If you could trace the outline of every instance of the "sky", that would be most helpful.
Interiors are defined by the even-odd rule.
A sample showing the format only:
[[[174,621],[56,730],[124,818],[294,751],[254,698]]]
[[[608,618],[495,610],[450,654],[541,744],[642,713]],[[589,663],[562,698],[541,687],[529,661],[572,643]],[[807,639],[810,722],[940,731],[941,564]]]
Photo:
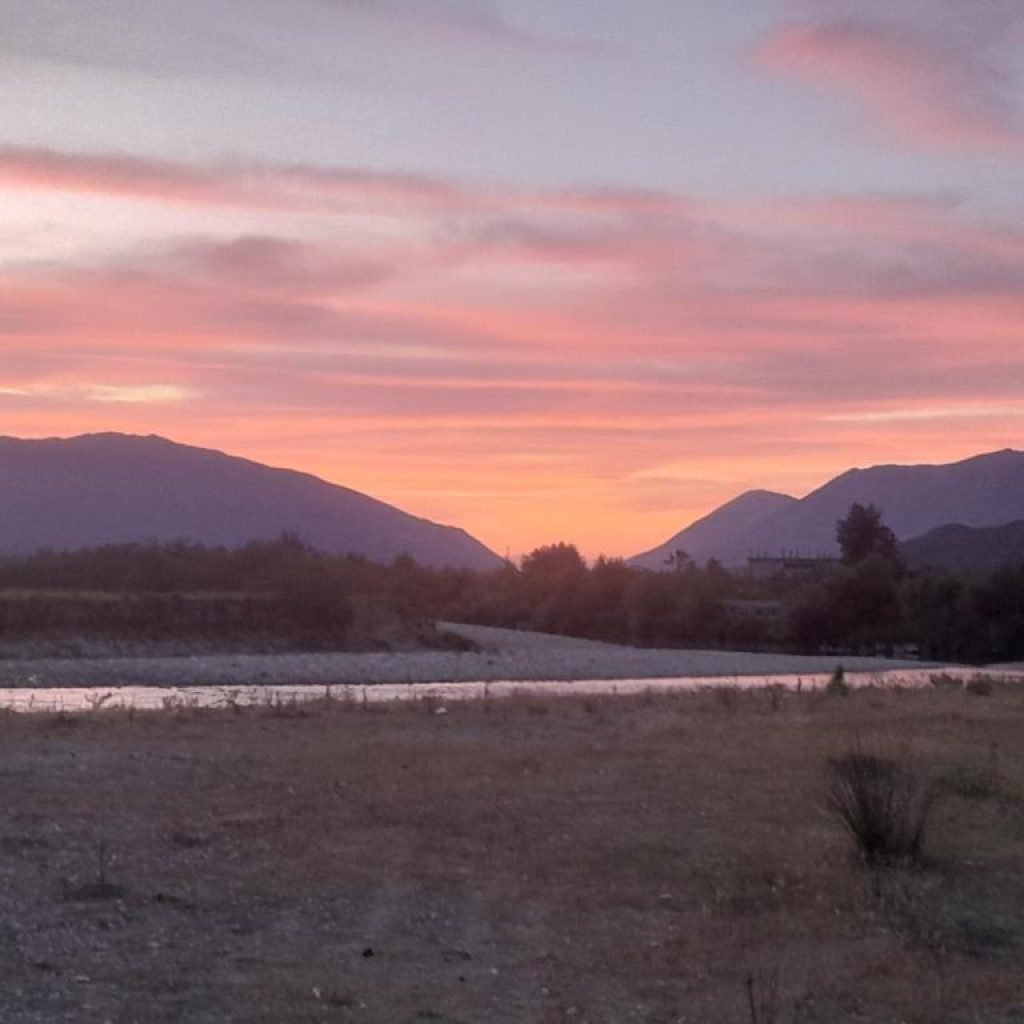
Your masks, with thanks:
[[[0,434],[34,438],[107,431],[153,434],[316,474],[434,520],[461,526],[499,553],[517,556],[545,543],[574,542],[588,557],[636,555],[747,488],[803,495],[851,466],[947,461],[1024,444],[1024,4],[1019,0],[286,0],[0,0]]]

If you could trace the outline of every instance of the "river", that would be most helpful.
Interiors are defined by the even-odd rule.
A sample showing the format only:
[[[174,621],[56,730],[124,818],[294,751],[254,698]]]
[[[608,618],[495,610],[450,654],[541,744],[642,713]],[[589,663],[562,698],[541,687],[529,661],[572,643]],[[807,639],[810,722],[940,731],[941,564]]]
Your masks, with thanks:
[[[500,699],[518,695],[555,696],[580,695],[623,695],[691,691],[706,688],[755,688],[818,689],[828,684],[831,673],[801,674],[711,676],[533,681],[479,681],[360,684],[314,684],[230,686],[164,686],[18,687],[0,688],[0,708],[20,712],[77,712],[117,708],[123,709],[228,708],[232,707],[290,705],[305,701],[329,699],[360,704],[400,701],[430,700],[439,703],[471,699]],[[931,668],[846,673],[845,680],[850,686],[929,686],[938,670]],[[941,676],[967,683],[980,670],[960,667],[941,670]],[[1024,683],[1024,671],[989,673]]]

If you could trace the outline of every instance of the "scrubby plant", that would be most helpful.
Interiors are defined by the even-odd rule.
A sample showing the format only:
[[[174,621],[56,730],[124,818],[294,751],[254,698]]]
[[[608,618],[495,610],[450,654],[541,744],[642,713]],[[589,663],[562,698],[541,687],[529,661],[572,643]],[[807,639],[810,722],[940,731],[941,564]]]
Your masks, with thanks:
[[[847,696],[850,692],[850,686],[845,679],[845,672],[843,667],[840,663],[836,667],[830,679],[825,688],[828,694],[834,696]]]
[[[995,688],[994,680],[989,676],[982,674],[976,674],[967,682],[965,688],[967,692],[975,696],[991,696]]]
[[[914,864],[920,861],[935,791],[910,764],[876,754],[854,751],[828,761],[829,776],[828,805],[851,836],[859,855],[868,866],[884,864]]]

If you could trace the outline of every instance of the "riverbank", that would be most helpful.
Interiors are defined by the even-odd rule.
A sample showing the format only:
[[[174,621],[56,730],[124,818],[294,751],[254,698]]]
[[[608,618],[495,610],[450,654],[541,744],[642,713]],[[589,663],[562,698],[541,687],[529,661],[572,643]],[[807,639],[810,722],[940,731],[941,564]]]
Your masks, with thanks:
[[[929,668],[929,663],[894,659],[788,655],[721,651],[661,650],[627,647],[568,637],[471,625],[444,623],[440,628],[475,645],[475,651],[435,650],[357,653],[239,654],[207,654],[160,657],[25,658],[0,660],[0,687],[183,686],[245,687],[255,685],[267,686],[441,682],[456,681],[626,679],[830,674],[840,662],[846,671],[871,673]]]
[[[419,1024],[666,1024],[763,1020],[873,1024],[1010,1024],[1024,1005],[1019,969],[1024,940],[1024,691],[1012,686],[981,692],[931,687],[920,691],[864,690],[840,698],[820,692],[736,691],[456,703],[343,704],[0,717],[5,799],[0,831],[1,1019],[7,1024],[47,1024],[58,1021]],[[912,767],[937,793],[921,868],[865,870],[825,804],[828,759],[865,744]]]

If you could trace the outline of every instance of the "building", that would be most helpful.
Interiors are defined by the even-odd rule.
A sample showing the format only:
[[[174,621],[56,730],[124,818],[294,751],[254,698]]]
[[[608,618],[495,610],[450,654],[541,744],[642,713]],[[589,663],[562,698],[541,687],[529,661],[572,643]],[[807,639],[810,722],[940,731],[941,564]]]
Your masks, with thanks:
[[[767,579],[779,576],[791,578],[808,577],[820,574],[835,567],[840,563],[836,557],[823,555],[813,556],[792,553],[777,556],[759,555],[750,555],[747,559],[747,572],[750,577],[756,579]]]

